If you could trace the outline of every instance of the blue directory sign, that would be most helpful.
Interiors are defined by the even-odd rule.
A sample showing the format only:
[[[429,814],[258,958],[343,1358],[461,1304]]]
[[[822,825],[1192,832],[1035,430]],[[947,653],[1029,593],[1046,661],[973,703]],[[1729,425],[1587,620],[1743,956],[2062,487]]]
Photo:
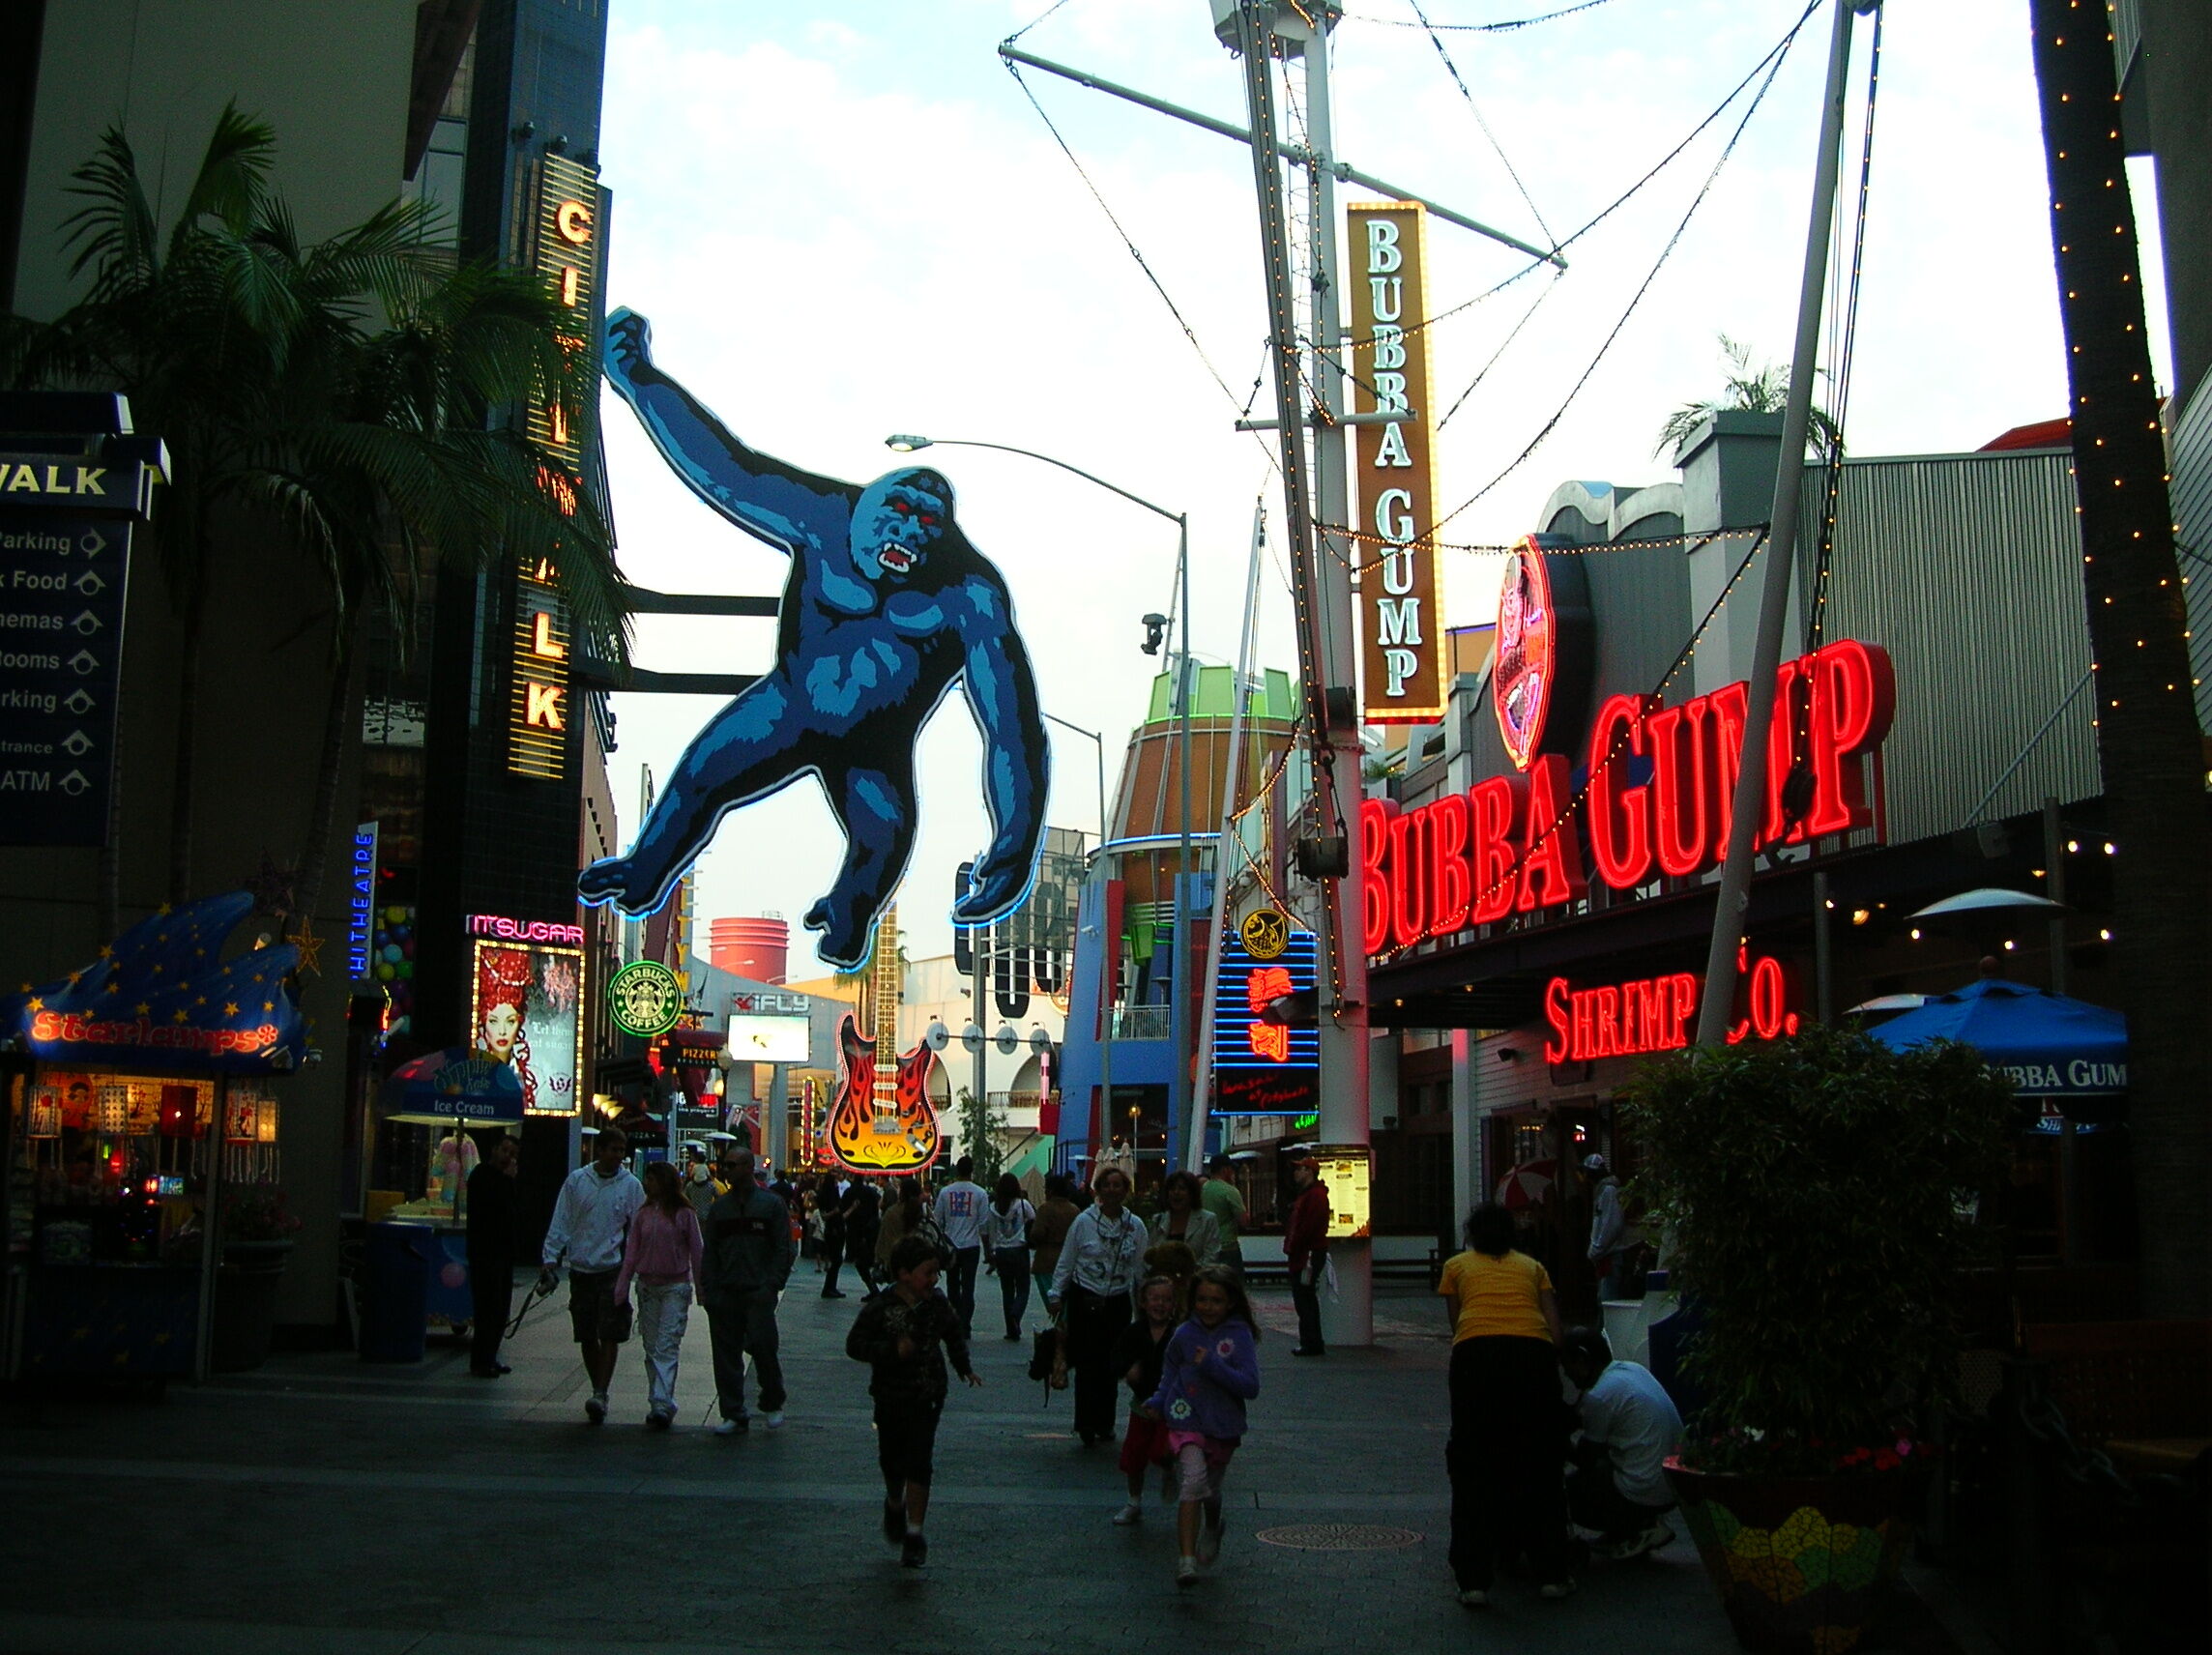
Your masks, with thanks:
[[[1262,1014],[1277,1000],[1315,989],[1317,982],[1317,940],[1314,933],[1281,924],[1253,934],[1265,951],[1255,951],[1246,936],[1233,932],[1226,941],[1217,985],[1213,1059],[1214,1078],[1212,1114],[1302,1115],[1316,1111],[1319,1097],[1318,1032],[1313,1027],[1295,1028],[1266,1021]]]
[[[0,510],[0,844],[99,847],[106,840],[131,532],[129,520],[54,511]]]

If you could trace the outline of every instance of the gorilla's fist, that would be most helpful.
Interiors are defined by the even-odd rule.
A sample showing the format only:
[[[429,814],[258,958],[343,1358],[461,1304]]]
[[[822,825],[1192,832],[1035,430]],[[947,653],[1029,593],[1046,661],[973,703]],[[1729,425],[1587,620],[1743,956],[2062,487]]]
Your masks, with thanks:
[[[652,359],[650,320],[625,306],[610,313],[605,330],[604,373],[620,388],[647,383],[656,377]]]

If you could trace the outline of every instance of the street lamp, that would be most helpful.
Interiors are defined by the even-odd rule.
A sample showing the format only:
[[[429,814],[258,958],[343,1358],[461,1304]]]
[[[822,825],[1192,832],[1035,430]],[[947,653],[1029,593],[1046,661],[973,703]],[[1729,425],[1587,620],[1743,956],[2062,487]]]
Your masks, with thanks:
[[[1096,748],[1096,778],[1099,820],[1097,849],[1103,855],[1107,840],[1107,802],[1104,791],[1103,759],[1103,734],[1084,728],[1049,712],[1043,712],[1042,716],[1048,720],[1092,740]]]
[[[896,452],[912,452],[935,446],[967,446],[1015,454],[1059,467],[1179,525],[1177,573],[1181,643],[1176,684],[1180,781],[1180,813],[1179,860],[1173,894],[1177,959],[1171,1008],[1171,1053],[1170,1123],[1181,1122],[1186,1133],[1198,1131],[1198,1123],[1188,1118],[1190,1093],[1187,966],[1191,957],[1186,893],[1191,871],[1191,657],[1189,638],[1188,513],[1175,512],[1062,459],[1019,447],[976,440],[937,439],[916,434],[892,434],[885,445]],[[1111,1094],[1102,1084],[1101,1111],[1111,1103]],[[1118,960],[1118,939],[1106,939],[1107,944]],[[1108,1002],[1104,1011],[1110,1030],[1113,1008]],[[1101,797],[1103,800],[1101,741]]]

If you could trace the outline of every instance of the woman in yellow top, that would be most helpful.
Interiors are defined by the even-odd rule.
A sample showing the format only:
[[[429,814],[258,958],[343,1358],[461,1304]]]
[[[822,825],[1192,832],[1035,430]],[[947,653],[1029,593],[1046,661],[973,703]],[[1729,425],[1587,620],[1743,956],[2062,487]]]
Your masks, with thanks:
[[[1463,1605],[1486,1605],[1499,1554],[1525,1550],[1544,1598],[1564,1598],[1575,1588],[1563,1476],[1568,1419],[1555,1350],[1561,1331],[1554,1286],[1541,1263],[1514,1249],[1514,1221],[1502,1205],[1488,1202],[1474,1207],[1465,1226],[1469,1248],[1446,1262],[1440,1285],[1454,1330],[1449,1376],[1451,1430],[1445,1452],[1451,1486],[1450,1560]]]

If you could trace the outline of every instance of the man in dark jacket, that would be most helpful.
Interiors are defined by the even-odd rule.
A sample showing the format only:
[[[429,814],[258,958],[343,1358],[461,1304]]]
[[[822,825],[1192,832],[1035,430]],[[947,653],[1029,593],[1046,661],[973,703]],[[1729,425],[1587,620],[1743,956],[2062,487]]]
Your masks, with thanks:
[[[1330,1211],[1326,1186],[1318,1180],[1318,1165],[1310,1155],[1299,1155],[1290,1166],[1296,1193],[1287,1218],[1284,1243],[1293,1298],[1298,1321],[1299,1342],[1293,1354],[1298,1356],[1325,1355],[1317,1288],[1326,1263],[1326,1234]]]
[[[744,1358],[751,1356],[766,1428],[781,1428],[786,1394],[778,1352],[777,1300],[791,1271],[795,1253],[788,1209],[780,1198],[756,1186],[753,1157],[747,1149],[733,1149],[721,1163],[729,1191],[717,1200],[707,1216],[700,1299],[710,1319],[713,1365],[721,1417],[715,1435],[732,1436],[749,1430],[750,1419],[744,1405]]]
[[[514,1272],[517,1260],[517,1143],[505,1135],[494,1143],[487,1158],[470,1173],[467,1183],[467,1239],[473,1324],[470,1372],[474,1378],[498,1379],[510,1371],[498,1355],[510,1312]]]

